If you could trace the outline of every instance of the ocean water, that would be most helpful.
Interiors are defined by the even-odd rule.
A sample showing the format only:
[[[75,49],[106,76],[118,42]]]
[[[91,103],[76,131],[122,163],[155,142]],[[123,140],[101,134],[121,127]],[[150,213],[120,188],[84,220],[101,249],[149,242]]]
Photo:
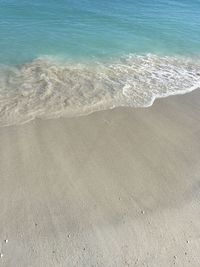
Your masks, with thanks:
[[[38,118],[46,118],[83,115],[99,110],[108,109],[120,106],[141,107],[150,106],[156,98],[176,94],[181,94],[196,89],[200,87],[200,0],[75,0],[33,0],[0,0],[0,126],[26,122]]]

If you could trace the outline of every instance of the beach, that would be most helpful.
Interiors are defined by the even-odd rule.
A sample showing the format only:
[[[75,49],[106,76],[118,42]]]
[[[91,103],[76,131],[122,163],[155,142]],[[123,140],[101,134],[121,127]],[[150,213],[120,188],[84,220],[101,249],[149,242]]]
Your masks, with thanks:
[[[200,109],[200,0],[143,0],[137,1],[117,0],[64,0],[56,1],[0,0],[0,206],[0,267],[124,267],[128,266],[149,267],[200,267]]]
[[[200,91],[196,90],[192,93],[159,99],[149,108],[118,108],[111,110],[96,112],[87,116],[45,120],[36,119],[26,124],[0,128],[0,206],[0,266],[6,267],[73,266],[165,266],[196,267],[200,266],[200,202],[200,142],[200,108],[199,103]]]

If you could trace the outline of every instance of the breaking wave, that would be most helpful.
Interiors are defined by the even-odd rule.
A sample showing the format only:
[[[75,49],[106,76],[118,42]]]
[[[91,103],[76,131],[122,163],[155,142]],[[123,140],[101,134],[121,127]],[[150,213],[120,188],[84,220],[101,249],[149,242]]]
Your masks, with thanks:
[[[0,66],[0,126],[24,123],[35,118],[51,118],[67,116],[68,117],[87,114],[95,111],[108,109],[120,106],[137,107],[147,107],[151,105],[156,98],[164,97],[169,95],[180,94],[200,88],[200,60],[172,57],[161,57],[153,55],[131,55],[111,62],[87,62],[89,63],[62,62],[58,60],[46,57],[37,59],[30,63],[18,67],[4,66]]]

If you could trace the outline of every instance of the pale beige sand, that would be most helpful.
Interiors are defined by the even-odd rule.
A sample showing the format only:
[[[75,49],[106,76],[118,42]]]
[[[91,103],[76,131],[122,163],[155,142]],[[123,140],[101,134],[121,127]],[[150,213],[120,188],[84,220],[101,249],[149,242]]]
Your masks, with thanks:
[[[23,126],[0,128],[0,249],[2,256],[0,266],[15,267],[70,266],[161,266],[200,267],[200,97],[200,90],[190,94],[158,100],[150,109],[119,109],[97,113],[84,117],[43,121],[38,120]]]

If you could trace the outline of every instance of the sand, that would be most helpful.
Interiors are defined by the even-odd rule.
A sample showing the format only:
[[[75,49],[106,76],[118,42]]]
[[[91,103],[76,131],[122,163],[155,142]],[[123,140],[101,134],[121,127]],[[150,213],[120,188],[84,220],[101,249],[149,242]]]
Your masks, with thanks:
[[[0,254],[0,266],[14,267],[69,266],[161,266],[200,267],[200,104],[200,91],[197,90],[189,94],[157,100],[152,107],[144,109],[121,108],[99,112],[84,117],[49,120],[36,120],[25,125],[0,128]]]

